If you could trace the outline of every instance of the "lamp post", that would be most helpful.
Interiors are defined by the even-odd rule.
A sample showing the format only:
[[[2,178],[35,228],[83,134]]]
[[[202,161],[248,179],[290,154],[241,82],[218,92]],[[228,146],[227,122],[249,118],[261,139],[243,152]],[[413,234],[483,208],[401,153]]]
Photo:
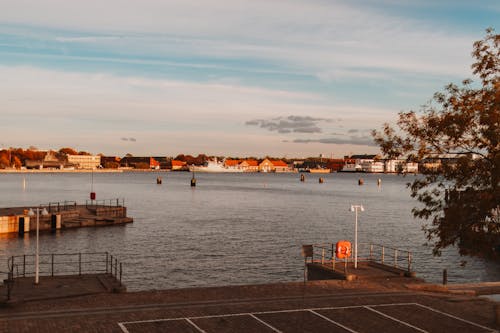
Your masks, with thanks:
[[[39,215],[45,216],[49,214],[45,208],[43,208],[40,213],[40,207],[36,207],[36,240],[35,261],[35,285],[38,285],[39,281]],[[28,216],[33,216],[35,215],[34,210],[30,208],[28,212]]]
[[[357,238],[358,220],[358,210],[362,211],[363,212],[364,211],[364,207],[361,205],[351,205],[350,210],[351,212],[355,212],[355,232],[354,251],[354,268],[357,268]]]

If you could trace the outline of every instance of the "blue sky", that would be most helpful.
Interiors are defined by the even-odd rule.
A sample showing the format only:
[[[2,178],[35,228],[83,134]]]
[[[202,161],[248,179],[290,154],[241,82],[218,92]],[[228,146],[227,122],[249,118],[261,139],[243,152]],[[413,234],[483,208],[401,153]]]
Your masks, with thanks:
[[[472,43],[484,36],[486,27],[498,28],[500,21],[500,1],[411,1],[259,0],[205,1],[183,0],[162,1],[156,0],[130,1],[123,0],[79,1],[53,0],[0,0],[0,148],[36,146],[43,149],[67,146],[96,153],[145,155],[208,154],[233,156],[268,155],[293,157],[378,152],[369,135],[371,129],[380,127],[385,122],[394,122],[399,111],[419,108],[447,83],[470,77]]]

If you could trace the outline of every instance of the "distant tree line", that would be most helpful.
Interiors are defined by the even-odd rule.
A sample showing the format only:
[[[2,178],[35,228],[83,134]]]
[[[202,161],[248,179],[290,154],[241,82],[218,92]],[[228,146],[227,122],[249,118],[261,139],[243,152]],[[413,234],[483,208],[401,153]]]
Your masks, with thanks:
[[[0,150],[0,168],[4,169],[12,167],[16,168],[20,168],[25,165],[27,160],[39,161],[44,159],[48,152],[39,150],[35,147],[32,146],[27,149],[10,147],[12,148]],[[67,155],[91,155],[90,153],[83,151],[77,151],[71,148],[64,147],[55,152],[55,155],[59,161],[67,161]]]

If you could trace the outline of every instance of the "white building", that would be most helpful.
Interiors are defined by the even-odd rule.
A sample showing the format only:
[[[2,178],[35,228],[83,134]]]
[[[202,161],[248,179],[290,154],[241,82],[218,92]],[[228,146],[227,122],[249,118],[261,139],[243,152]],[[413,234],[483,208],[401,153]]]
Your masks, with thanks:
[[[388,173],[397,173],[401,172],[406,173],[417,173],[418,171],[418,163],[414,162],[408,162],[405,160],[397,159],[394,159],[390,160],[385,160],[385,172]]]
[[[379,161],[365,161],[361,163],[361,168],[363,172],[372,173],[383,173],[384,171],[384,163]]]
[[[97,155],[67,155],[68,162],[78,166],[77,167],[80,169],[94,169],[99,167],[101,163],[101,157]]]

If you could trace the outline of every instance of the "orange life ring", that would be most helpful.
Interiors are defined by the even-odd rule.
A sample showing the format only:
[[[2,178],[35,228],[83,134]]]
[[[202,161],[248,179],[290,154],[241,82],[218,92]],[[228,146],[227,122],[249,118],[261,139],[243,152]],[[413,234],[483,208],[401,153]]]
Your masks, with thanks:
[[[341,240],[336,243],[336,257],[340,259],[342,259],[350,257],[351,253],[351,244],[349,241],[343,240]]]

